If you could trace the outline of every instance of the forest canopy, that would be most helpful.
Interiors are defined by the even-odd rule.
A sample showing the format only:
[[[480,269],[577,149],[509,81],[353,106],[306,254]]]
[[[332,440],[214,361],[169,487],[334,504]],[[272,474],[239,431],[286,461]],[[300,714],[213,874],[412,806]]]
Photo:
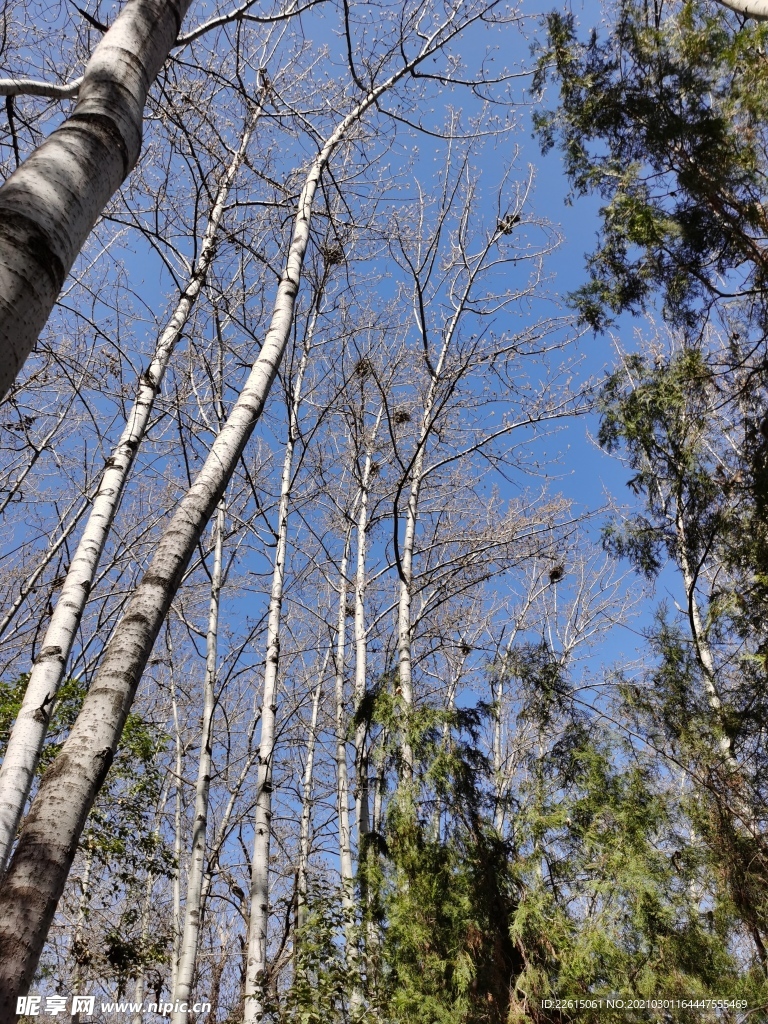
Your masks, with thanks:
[[[768,307],[767,303],[768,37],[761,1],[634,3],[540,12],[495,0],[420,2],[89,0],[85,6],[21,0],[3,7],[0,142],[0,560],[0,1024],[38,1018],[195,1024],[553,1024],[573,1021],[758,1021],[768,1008]],[[578,237],[556,227],[561,193]]]

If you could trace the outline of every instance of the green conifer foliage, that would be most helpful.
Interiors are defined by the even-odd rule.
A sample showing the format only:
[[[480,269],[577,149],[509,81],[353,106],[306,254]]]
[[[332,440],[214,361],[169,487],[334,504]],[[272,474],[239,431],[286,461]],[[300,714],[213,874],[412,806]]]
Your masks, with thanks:
[[[603,389],[600,439],[607,449],[620,455],[633,473],[630,484],[640,501],[636,513],[606,527],[605,543],[618,554],[628,557],[648,578],[656,578],[667,561],[673,563],[685,585],[686,600],[674,615],[662,604],[648,633],[648,668],[641,678],[621,680],[622,717],[633,722],[640,735],[653,736],[683,772],[690,794],[682,809],[697,837],[709,876],[720,880],[711,895],[710,913],[732,920],[732,943],[739,928],[747,935],[759,961],[766,965],[768,849],[765,838],[767,761],[764,739],[766,716],[765,632],[761,578],[753,560],[761,538],[750,471],[748,445],[739,446],[751,414],[737,387],[729,386],[726,355],[714,347],[706,354],[684,347],[666,359],[628,358]]]
[[[588,262],[590,282],[573,296],[587,323],[602,328],[620,311],[649,309],[660,291],[668,320],[697,332],[713,307],[740,298],[741,312],[753,326],[766,327],[765,287],[768,262],[764,242],[767,230],[765,145],[768,108],[768,64],[764,55],[768,32],[764,23],[745,23],[716,5],[694,2],[666,6],[621,0],[604,39],[593,32],[586,43],[579,41],[573,17],[556,11],[548,17],[548,44],[540,59],[538,86],[551,76],[560,88],[558,108],[537,114],[536,123],[545,150],[557,145],[563,153],[566,171],[577,195],[596,193],[604,200],[600,243]]]

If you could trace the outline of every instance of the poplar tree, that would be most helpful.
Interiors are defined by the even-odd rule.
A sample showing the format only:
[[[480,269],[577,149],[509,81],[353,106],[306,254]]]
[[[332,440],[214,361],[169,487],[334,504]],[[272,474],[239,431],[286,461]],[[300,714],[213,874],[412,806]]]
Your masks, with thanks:
[[[7,392],[36,341],[78,253],[106,204],[135,166],[141,151],[143,113],[147,94],[175,42],[191,0],[129,0],[92,54],[80,79],[65,89],[45,90],[45,83],[4,82],[3,95],[12,96],[28,90],[44,95],[78,95],[74,110],[0,187],[0,397]]]

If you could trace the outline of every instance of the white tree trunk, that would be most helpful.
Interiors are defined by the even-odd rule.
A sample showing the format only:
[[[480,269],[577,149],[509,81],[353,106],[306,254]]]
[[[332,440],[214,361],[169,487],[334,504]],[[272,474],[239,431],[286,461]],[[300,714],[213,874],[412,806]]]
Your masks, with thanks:
[[[410,739],[410,715],[413,703],[412,633],[411,614],[413,575],[413,559],[419,508],[419,500],[424,471],[425,445],[432,426],[432,414],[452,332],[448,332],[441,350],[440,357],[430,382],[422,414],[416,452],[411,471],[411,484],[406,512],[403,542],[400,554],[400,582],[398,606],[398,686],[403,708],[403,731],[400,747],[401,765],[400,769],[401,779],[406,782],[412,781],[414,765],[412,745]]]
[[[348,588],[347,573],[351,535],[351,523],[346,535],[339,576],[339,596],[335,666],[337,800],[339,855],[342,901],[344,915],[347,965],[353,975],[350,996],[350,1014],[353,1021],[358,1016],[362,1001],[357,973],[358,961],[356,943],[354,884],[349,813],[349,791],[346,746],[346,718],[344,704],[344,682],[346,631],[347,597]],[[355,503],[361,498],[359,490]]]
[[[376,419],[366,454],[362,476],[359,508],[356,530],[355,616],[354,620],[355,642],[355,662],[354,707],[357,714],[365,696],[367,681],[367,633],[365,623],[366,561],[366,536],[368,521],[368,495],[370,484],[373,447],[384,410],[382,404]],[[367,772],[366,741],[366,723],[358,720],[355,730],[355,793],[358,858],[366,836],[370,829],[370,816]]]
[[[405,528],[398,569],[400,577],[398,608],[398,686],[402,703],[403,726],[400,747],[400,781],[409,782],[413,777],[413,750],[409,735],[411,712],[413,704],[412,627],[411,614],[413,579],[413,558],[421,488],[425,473],[424,464],[427,442],[434,426],[433,418],[440,385],[443,381],[446,368],[446,361],[457,329],[468,302],[472,288],[488,254],[495,245],[502,230],[500,225],[487,240],[483,249],[468,272],[462,292],[455,299],[454,311],[445,323],[438,359],[433,367],[428,363],[430,381],[424,401],[416,449],[411,465],[410,475],[411,483],[405,521]],[[428,344],[419,304],[415,302],[415,319],[421,331],[426,352]]]
[[[183,748],[181,739],[173,666],[173,654],[169,635],[168,639],[171,677],[171,694],[175,744],[175,802],[174,825],[174,858],[175,868],[172,887],[172,927],[171,992],[175,991],[178,972],[181,938],[181,862],[182,840],[182,792]]]
[[[701,618],[696,595],[696,582],[691,564],[683,512],[678,501],[676,509],[675,521],[680,562],[686,594],[687,608],[694,648],[702,673],[707,701],[717,727],[719,753],[738,784],[734,789],[732,806],[744,827],[754,834],[756,828],[754,809],[746,798],[743,772],[734,754],[732,741],[727,731],[721,698],[718,691],[715,662]]]
[[[277,541],[269,607],[258,763],[254,848],[252,863],[245,991],[244,1024],[251,1024],[261,1019],[263,1012],[264,988],[267,966],[267,940],[269,909],[269,858],[272,810],[271,802],[273,761],[277,705],[276,693],[280,650],[280,629],[287,549],[288,520],[295,444],[298,437],[298,416],[303,381],[316,322],[319,296],[306,335],[289,414],[288,436],[283,465],[277,527]]]
[[[86,526],[73,557],[55,609],[30,676],[23,703],[12,731],[0,773],[0,874],[5,868],[36,770],[56,696],[60,687],[105,544],[116,515],[138,449],[145,435],[155,400],[172,354],[206,278],[215,253],[216,236],[230,188],[245,156],[253,125],[245,128],[239,147],[219,187],[205,232],[196,266],[171,318],[159,337],[150,366],[139,380],[136,398],[119,441],[107,461]]]
[[[738,770],[739,766],[733,754],[731,740],[724,728],[722,700],[718,694],[715,664],[702,622],[696,596],[695,582],[690,562],[682,521],[678,513],[678,547],[688,607],[688,614],[694,647],[702,672],[707,701],[716,723],[719,734],[718,747],[723,758],[733,770]]]
[[[90,897],[90,879],[92,870],[94,853],[92,848],[89,848],[86,854],[83,875],[81,882],[81,890],[73,939],[73,944],[76,948],[80,946],[83,940],[83,934],[87,908]],[[79,959],[76,958],[75,967],[72,978],[72,990],[76,993],[80,992],[83,979],[81,972]],[[71,1015],[71,1024],[79,1024],[79,1013]]]
[[[206,843],[212,752],[213,724],[215,704],[215,685],[217,674],[218,625],[222,570],[222,558],[225,509],[223,499],[219,506],[214,526],[214,559],[212,569],[204,689],[204,701],[190,861],[186,897],[184,927],[178,969],[172,1002],[189,1006],[201,924],[201,899],[206,863]],[[187,1024],[188,1009],[174,1011],[172,1024]]]
[[[151,872],[147,877],[141,916],[141,933],[142,941],[146,941],[149,935],[152,907],[152,893],[155,879]],[[143,1004],[146,987],[146,969],[142,966],[139,970],[134,987],[133,1000],[134,1004]],[[141,1010],[133,1014],[131,1024],[143,1024],[144,1015]],[[73,986],[73,991],[79,990]]]
[[[296,930],[300,935],[306,923],[307,898],[308,894],[308,870],[310,849],[314,757],[317,735],[317,724],[323,680],[330,655],[330,647],[326,654],[313,695],[310,726],[307,741],[307,752],[302,787],[302,813],[300,827],[299,859],[297,869],[297,897]]]
[[[400,768],[401,779],[406,782],[412,781],[414,767],[413,750],[410,738],[410,725],[413,697],[411,614],[414,546],[423,460],[423,455],[420,451],[413,469],[414,474],[407,509],[405,530],[401,555],[401,572],[398,607],[398,690],[403,706],[403,730],[400,748],[401,763]]]
[[[240,773],[231,791],[224,813],[221,817],[217,833],[212,845],[207,868],[204,876],[201,899],[201,914],[204,914],[212,884],[214,871],[223,846],[228,836],[229,823],[232,817],[239,794],[245,782],[258,755],[258,748],[246,757]],[[257,726],[260,720],[260,715],[255,715],[249,728],[246,747],[250,749]]]
[[[147,874],[141,914],[141,939],[144,944],[149,937],[152,918],[153,903],[152,898],[156,877],[150,869]],[[166,801],[171,778],[170,774],[164,783],[159,800],[154,835],[156,841],[160,836],[160,820],[164,815]],[[143,1004],[146,987],[146,968],[142,965],[137,974],[134,989],[133,1000],[135,1004]],[[132,1024],[142,1024],[143,1018],[143,1011],[137,1011],[132,1018]],[[80,987],[73,984],[72,988],[73,992],[78,992]]]
[[[768,20],[768,0],[717,0],[722,6],[756,20]]]
[[[136,164],[141,150],[143,111],[147,94],[174,43],[191,0],[129,0],[93,52],[78,87],[78,100],[72,113],[0,187],[0,398],[7,392],[36,341],[78,253],[105,206]]]
[[[14,857],[0,886],[0,1024],[16,1024],[16,998],[28,990],[71,865],[88,812],[106,776],[140,680],[160,628],[201,535],[219,501],[262,412],[289,337],[309,232],[313,201],[320,177],[335,148],[365,113],[391,87],[461,30],[455,12],[449,12],[443,24],[424,42],[420,52],[383,83],[370,91],[338,125],[311,165],[300,196],[286,267],[280,279],[271,322],[253,369],[227,421],[214,442],[200,473],[179,505],[156,548],[153,560],[127,605],[123,619],[104,652],[101,665],[68,738],[54,764],[46,774],[24,824]]]
[[[502,776],[502,713],[503,691],[503,680],[500,669],[499,677],[494,687],[494,718],[493,741],[493,763],[495,798],[494,821],[494,828],[500,836],[504,822],[504,800],[505,788]]]

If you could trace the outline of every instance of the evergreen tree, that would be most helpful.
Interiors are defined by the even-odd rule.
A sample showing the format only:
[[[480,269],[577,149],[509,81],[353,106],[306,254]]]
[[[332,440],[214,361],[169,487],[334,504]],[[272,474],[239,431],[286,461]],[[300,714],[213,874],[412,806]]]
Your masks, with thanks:
[[[621,311],[651,309],[660,293],[668,320],[698,335],[711,312],[758,330],[766,327],[765,282],[766,186],[765,137],[768,106],[768,74],[763,56],[768,26],[743,22],[731,13],[696,1],[669,6],[620,0],[604,39],[594,30],[586,43],[579,41],[573,17],[555,11],[547,17],[548,43],[539,63],[538,87],[551,76],[559,86],[560,102],[556,109],[535,115],[544,150],[557,144],[563,153],[566,172],[577,195],[596,193],[605,203],[601,210],[602,230],[597,250],[588,258],[589,283],[574,295],[585,321],[599,329]]]

